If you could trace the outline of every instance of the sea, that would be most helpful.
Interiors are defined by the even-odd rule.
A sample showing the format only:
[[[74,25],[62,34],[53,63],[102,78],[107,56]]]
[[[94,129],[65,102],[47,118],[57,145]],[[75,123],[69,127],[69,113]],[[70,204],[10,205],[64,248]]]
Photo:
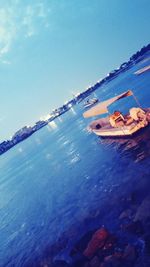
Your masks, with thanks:
[[[131,138],[103,139],[88,131],[87,126],[94,118],[83,119],[84,106],[82,101],[64,114],[56,119],[24,141],[18,144],[0,157],[0,267],[17,267],[42,266],[52,260],[65,260],[71,262],[69,251],[74,245],[86,232],[104,225],[114,233],[118,227],[118,217],[124,208],[123,199],[130,199],[136,192],[139,203],[150,191],[150,126]],[[150,107],[150,70],[137,76],[134,72],[150,64],[150,54],[148,54],[140,61],[114,79],[104,84],[91,94],[90,98],[96,97],[102,101],[128,90],[132,90],[143,108]],[[137,106],[135,100],[132,96],[114,103],[110,108],[110,112],[118,109],[124,113],[128,111],[130,107]]]

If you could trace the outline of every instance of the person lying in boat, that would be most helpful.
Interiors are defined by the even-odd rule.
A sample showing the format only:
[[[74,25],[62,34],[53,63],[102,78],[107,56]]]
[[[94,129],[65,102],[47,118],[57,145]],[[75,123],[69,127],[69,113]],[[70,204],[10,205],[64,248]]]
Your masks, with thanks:
[[[125,121],[123,116],[120,111],[116,111],[111,115],[109,117],[109,121],[111,126],[114,127],[123,127],[125,123],[123,122]]]
[[[130,116],[132,118],[133,122],[135,122],[140,123],[141,127],[144,127],[148,125],[148,122],[147,115],[144,110],[143,110],[140,108],[134,108],[136,107],[132,108],[129,110]]]
[[[146,120],[146,116],[145,111],[140,108],[136,108],[134,107],[130,109],[129,112],[131,118],[135,121],[141,121]]]

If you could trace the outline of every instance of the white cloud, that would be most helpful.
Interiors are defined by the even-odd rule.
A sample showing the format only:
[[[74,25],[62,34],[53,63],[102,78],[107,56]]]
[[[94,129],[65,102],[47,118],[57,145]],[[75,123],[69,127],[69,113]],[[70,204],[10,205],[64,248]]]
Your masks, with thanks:
[[[15,36],[16,32],[16,28],[13,20],[12,19],[12,10],[9,9],[11,8],[4,9],[6,8],[1,8],[0,11],[0,56],[1,56],[9,51],[11,44],[11,43]]]
[[[36,3],[28,5],[24,5],[21,0],[20,0],[11,1],[14,3],[8,5],[4,4],[3,7],[0,7],[0,60],[2,63],[2,58],[11,50],[12,46],[15,42],[17,40],[23,37],[30,38],[34,35],[38,33],[40,26],[44,26],[46,29],[48,22],[48,17],[49,11],[44,4],[37,0]],[[3,63],[6,64],[6,60],[3,60]]]

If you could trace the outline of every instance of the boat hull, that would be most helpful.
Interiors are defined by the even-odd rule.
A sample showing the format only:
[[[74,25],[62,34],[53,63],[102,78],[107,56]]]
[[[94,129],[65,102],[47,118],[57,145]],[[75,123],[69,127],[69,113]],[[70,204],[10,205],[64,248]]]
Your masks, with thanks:
[[[148,125],[149,124],[144,125],[143,122],[141,122],[137,123],[134,127],[130,128],[126,128],[126,127],[110,129],[106,129],[100,130],[102,129],[96,130],[98,129],[92,129],[92,133],[93,132],[97,135],[103,137],[117,137],[122,136],[120,137],[126,136],[130,136],[134,135],[134,134],[142,129],[147,127]]]

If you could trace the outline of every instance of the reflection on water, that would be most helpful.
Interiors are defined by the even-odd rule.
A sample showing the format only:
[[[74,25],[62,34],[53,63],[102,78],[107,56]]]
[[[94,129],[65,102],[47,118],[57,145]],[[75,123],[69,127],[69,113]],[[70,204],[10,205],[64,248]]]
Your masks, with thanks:
[[[47,128],[50,129],[56,129],[58,127],[55,121],[51,121],[50,123],[49,121]],[[51,127],[48,127],[49,126]]]
[[[72,107],[71,106],[70,110],[75,116],[77,114],[74,108]]]
[[[118,222],[118,218],[120,211],[127,206],[123,199],[131,199],[130,195],[136,195],[138,202],[144,195],[149,193],[150,184],[149,175],[150,166],[149,162],[150,156],[150,128],[148,128],[129,139],[101,139],[86,130],[88,122],[82,116],[83,111],[81,103],[47,125],[20,144],[10,150],[1,157],[0,166],[0,258],[0,267],[30,267],[42,267],[37,263],[45,261],[45,266],[54,257],[60,259],[69,257],[69,251],[75,242],[84,234],[88,231],[96,228],[103,224],[114,230]],[[135,87],[135,93],[143,106],[146,105],[150,95],[150,79],[147,77],[144,81],[144,76],[139,76],[137,80],[135,76],[131,74],[136,70],[132,69],[112,81],[96,92],[97,98],[102,100],[129,88]],[[138,89],[142,87],[144,94]]]
[[[131,137],[131,138],[114,138],[101,139],[100,142],[101,144],[110,146],[113,145],[114,145],[114,149],[115,148],[119,151],[126,152],[126,156],[128,153],[128,156],[132,156],[132,158],[136,161],[134,162],[138,162],[150,156],[150,127],[146,127],[148,128],[144,129],[136,134],[136,135]]]
[[[58,119],[61,123],[63,120],[59,115]]]

